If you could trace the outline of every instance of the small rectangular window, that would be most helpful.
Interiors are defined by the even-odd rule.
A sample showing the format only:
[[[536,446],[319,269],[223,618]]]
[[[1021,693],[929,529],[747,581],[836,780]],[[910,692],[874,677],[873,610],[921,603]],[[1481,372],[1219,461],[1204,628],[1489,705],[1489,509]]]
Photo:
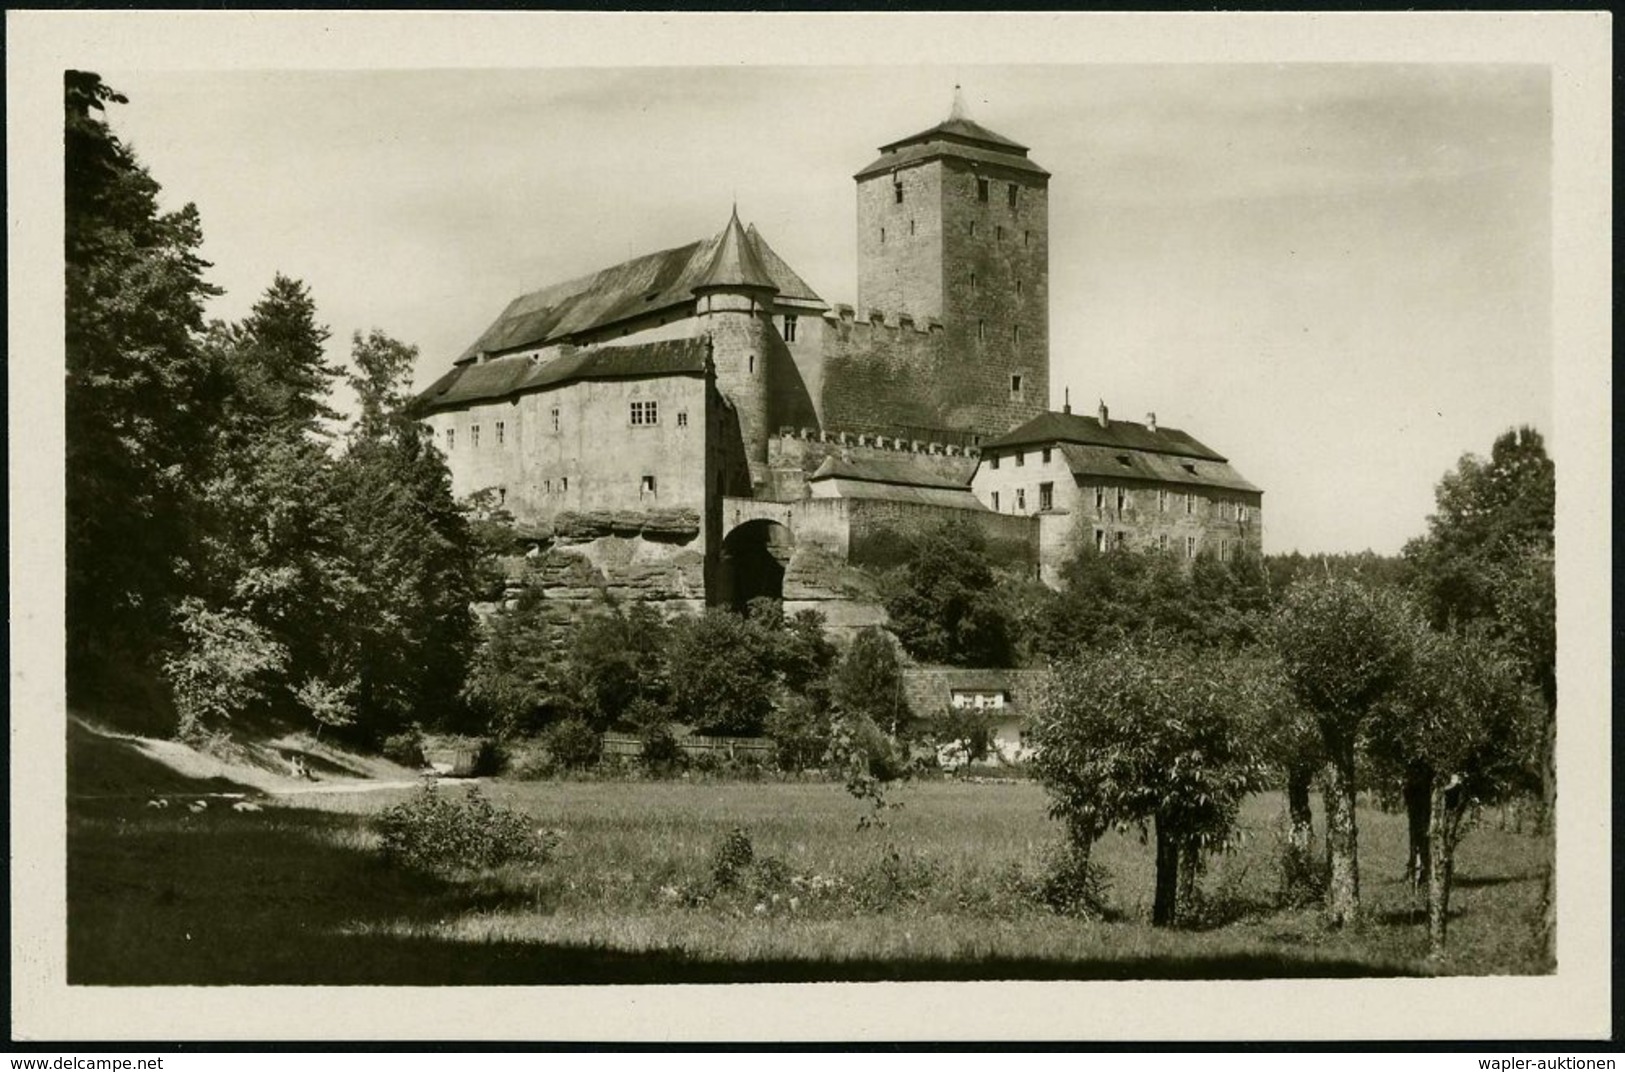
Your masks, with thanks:
[[[1194,559],[1196,555],[1196,537],[1189,535],[1186,539],[1186,555],[1187,559]]]
[[[981,319],[978,319],[977,324],[977,333],[978,341],[985,341],[985,320]]]
[[[1020,325],[1012,325],[1012,342],[1019,345],[1021,332],[1020,331]]]
[[[1046,447],[1042,449],[1042,461],[1046,464],[1050,463],[1052,459],[1052,448]]]
[[[1168,504],[1168,492],[1164,489],[1159,489],[1157,493],[1158,512],[1166,512]]]
[[[792,315],[785,315],[783,322],[783,337],[786,342],[792,342],[796,341],[797,324],[797,318]]]
[[[1039,484],[1039,509],[1043,511],[1053,510],[1053,483],[1049,482]]]
[[[1001,224],[996,227],[996,240],[1002,242],[1004,235],[1004,229]]]
[[[997,470],[1000,466],[1000,456],[994,452],[987,455],[990,469]]]
[[[1160,551],[1165,552],[1169,551],[1169,537],[1166,533],[1159,535],[1158,544]]]
[[[1243,504],[1239,506],[1238,515],[1238,521],[1245,522],[1249,520],[1249,509],[1247,505]]]
[[[495,433],[496,445],[500,446],[504,445],[505,439],[505,423],[499,420],[495,425]]]
[[[909,231],[910,235],[916,234],[916,221],[911,218],[909,222]]]
[[[455,449],[455,429],[448,428],[446,431],[446,443],[447,451],[449,452]]]
[[[1014,210],[1017,206],[1018,200],[1018,186],[1013,183],[1008,185],[1007,190],[1008,207]]]
[[[1030,246],[1030,230],[1023,230],[1023,242],[1024,246]]]
[[[1128,500],[1128,494],[1125,488],[1119,487],[1116,493],[1116,498],[1117,511],[1120,517],[1125,510]]]
[[[656,491],[656,477],[651,474],[646,474],[641,477],[640,494],[646,494],[653,495]]]
[[[686,427],[688,422],[688,415],[686,411],[679,411],[676,416],[676,425],[679,427]]]
[[[550,409],[550,419],[551,431],[555,433],[560,432],[560,409],[556,406]]]
[[[1015,292],[1018,297],[1022,295],[1023,289],[1023,284],[1022,280],[1018,278],[1015,282]]]
[[[971,237],[975,237],[977,233],[977,221],[973,220],[969,222],[969,233]]]
[[[977,178],[977,191],[978,201],[985,203],[989,201],[989,180],[982,178]]]
[[[973,292],[977,290],[978,286],[978,277],[976,272],[972,271],[969,277],[970,287]]]
[[[553,490],[552,481],[551,478],[544,480],[544,493],[551,494]]]
[[[1026,508],[1025,503],[1025,488],[1017,488],[1015,493],[1016,497],[1016,508],[1017,512],[1024,512]]]
[[[991,493],[991,509],[995,512],[999,512],[999,492],[995,491]]]
[[[1095,551],[1100,552],[1104,552],[1106,548],[1106,534],[1104,530],[1096,528],[1094,532]]]
[[[1095,487],[1095,507],[1098,515],[1104,513],[1106,500],[1106,492],[1104,487]]]
[[[480,444],[480,426],[476,424],[471,426],[470,431],[470,444],[473,449],[478,449]]]
[[[658,423],[658,401],[635,401],[630,404],[630,423],[634,426],[651,426]]]
[[[1186,493],[1185,499],[1186,501],[1186,515],[1194,515],[1195,511],[1195,506],[1196,496],[1192,493]]]
[[[893,186],[894,194],[894,203],[899,204],[903,203],[904,199],[904,190],[903,185],[899,182],[894,182]]]
[[[1114,535],[1114,543],[1115,549],[1120,551],[1126,548],[1126,532],[1119,530]]]
[[[569,478],[567,477],[561,477],[560,484],[560,490],[566,493],[569,489]]]
[[[884,244],[886,240],[886,231],[884,227],[880,228],[880,233],[879,237],[882,244]]]
[[[1025,451],[1018,450],[1014,454],[1015,465],[1018,467],[1024,467],[1024,463]]]

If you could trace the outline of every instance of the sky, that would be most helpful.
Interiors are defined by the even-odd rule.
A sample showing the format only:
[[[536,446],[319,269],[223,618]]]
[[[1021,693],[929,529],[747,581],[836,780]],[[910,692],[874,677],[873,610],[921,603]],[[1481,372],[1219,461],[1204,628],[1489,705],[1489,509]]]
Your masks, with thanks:
[[[1424,530],[1437,480],[1466,452],[1486,453],[1497,434],[1520,423],[1551,433],[1553,395],[1550,83],[1546,68],[1532,65],[1113,64],[1061,66],[711,67],[317,72],[101,70],[131,103],[113,108],[112,123],[163,186],[167,203],[199,206],[213,282],[225,288],[210,315],[240,319],[279,270],[309,284],[340,361],[354,332],[380,328],[421,348],[416,382],[427,385],[520,293],[719,232],[732,206],[831,304],[856,297],[854,174],[886,143],[946,119],[957,83],[975,120],[1028,146],[1050,179],[1051,406],[1107,403],[1114,415],[1184,429],[1223,454],[1264,493],[1265,550],[1393,553]]]

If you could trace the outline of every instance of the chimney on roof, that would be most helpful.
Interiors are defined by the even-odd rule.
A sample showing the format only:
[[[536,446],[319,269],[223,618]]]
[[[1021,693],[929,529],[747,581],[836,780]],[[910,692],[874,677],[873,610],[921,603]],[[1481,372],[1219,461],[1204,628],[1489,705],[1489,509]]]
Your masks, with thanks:
[[[1153,433],[1157,431],[1156,415],[1155,412],[1148,412],[1145,421],[1146,428]]]
[[[1064,396],[1063,413],[1069,415],[1071,414],[1070,400],[1070,390],[1067,386],[1064,390]]]
[[[954,88],[953,100],[949,120],[966,120],[970,118],[968,109],[965,104],[960,85],[956,84]]]
[[[1108,413],[1108,409],[1103,400],[1100,400],[1097,413],[1097,420],[1102,428],[1108,427],[1109,423]]]

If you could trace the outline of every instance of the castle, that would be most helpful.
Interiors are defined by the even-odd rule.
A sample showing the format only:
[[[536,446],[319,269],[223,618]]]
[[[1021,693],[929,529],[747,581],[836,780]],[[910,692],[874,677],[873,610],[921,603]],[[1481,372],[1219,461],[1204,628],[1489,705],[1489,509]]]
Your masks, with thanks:
[[[840,566],[878,560],[906,533],[951,517],[978,526],[998,552],[1050,578],[1076,540],[1101,548],[1155,548],[1188,558],[1261,551],[1261,494],[1219,454],[1177,429],[1112,419],[1103,403],[1091,416],[1049,411],[1048,174],[1021,145],[969,119],[958,98],[943,123],[882,147],[878,158],[856,173],[858,274],[855,306],[827,303],[735,212],[717,235],[519,296],[414,404],[447,459],[456,495],[491,491],[546,554],[549,588],[614,591],[667,602],[742,604],[759,594],[824,607],[834,624],[861,625],[880,616],[841,586]]]

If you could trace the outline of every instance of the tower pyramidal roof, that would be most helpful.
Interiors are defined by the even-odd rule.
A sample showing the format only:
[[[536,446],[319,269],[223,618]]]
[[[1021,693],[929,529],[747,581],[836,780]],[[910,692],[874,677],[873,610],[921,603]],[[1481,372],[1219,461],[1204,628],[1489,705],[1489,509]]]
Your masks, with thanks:
[[[1028,157],[1028,147],[989,129],[971,118],[961,87],[956,84],[949,117],[933,127],[882,146],[880,157],[853,177],[859,180],[900,167],[938,157],[949,156],[998,165],[1047,177],[1049,173]]]
[[[715,252],[705,270],[692,288],[696,291],[709,288],[744,287],[777,290],[777,286],[742,226],[735,205],[729,221],[719,238]]]

